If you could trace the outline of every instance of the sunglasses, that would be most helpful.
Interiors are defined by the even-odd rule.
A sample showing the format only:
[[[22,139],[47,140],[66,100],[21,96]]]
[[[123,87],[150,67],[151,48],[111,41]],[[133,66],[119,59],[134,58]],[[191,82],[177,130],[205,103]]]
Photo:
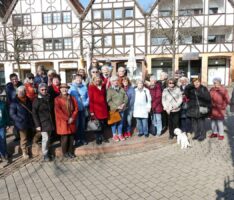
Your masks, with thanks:
[[[29,77],[29,79],[34,79],[34,77]]]
[[[175,84],[173,82],[169,82],[168,84]]]
[[[47,91],[47,89],[39,89],[42,91]]]
[[[92,71],[92,73],[98,73],[98,71]]]

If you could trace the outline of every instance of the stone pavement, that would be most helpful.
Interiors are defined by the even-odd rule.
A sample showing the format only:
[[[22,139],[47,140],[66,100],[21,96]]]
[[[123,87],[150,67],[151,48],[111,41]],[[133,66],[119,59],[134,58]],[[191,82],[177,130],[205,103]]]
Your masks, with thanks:
[[[128,154],[123,154],[110,157],[104,155],[100,158],[97,154],[86,159],[79,159],[70,161],[45,163],[38,162],[36,158],[29,163],[17,170],[0,179],[0,200],[10,199],[35,200],[43,199],[47,200],[54,199],[58,200],[63,199],[91,200],[108,199],[112,200],[119,199],[159,200],[163,199],[176,200],[234,200],[234,172],[233,168],[234,158],[234,117],[232,115],[226,120],[228,132],[223,142],[216,139],[207,139],[202,142],[192,142],[192,148],[187,150],[181,150],[177,144],[172,144],[148,151]]]

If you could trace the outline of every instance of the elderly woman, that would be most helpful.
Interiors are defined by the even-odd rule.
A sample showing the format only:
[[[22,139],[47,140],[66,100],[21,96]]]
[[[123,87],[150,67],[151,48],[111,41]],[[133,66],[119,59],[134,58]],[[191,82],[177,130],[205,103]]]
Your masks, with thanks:
[[[74,158],[75,156],[73,150],[74,134],[76,131],[76,123],[78,112],[78,106],[76,101],[74,97],[73,97],[68,94],[69,86],[66,84],[61,84],[60,87],[61,95],[55,98],[55,103],[54,108],[56,120],[56,126],[57,134],[61,136],[61,144],[63,156],[66,158]]]
[[[150,83],[148,88],[150,92],[152,100],[151,105],[152,109],[152,117],[151,115],[152,120],[152,124],[154,129],[153,132],[156,134],[154,135],[160,136],[162,131],[162,124],[161,113],[163,112],[162,99],[162,92],[159,82],[158,84],[155,76],[151,76],[150,79]]]
[[[110,70],[108,65],[104,65],[103,67],[102,65],[101,71],[102,75],[102,79],[104,84],[106,87],[107,90],[111,85],[110,80]]]
[[[128,102],[128,98],[127,95],[123,89],[123,88],[120,87],[118,83],[118,77],[116,76],[112,76],[110,80],[111,82],[111,86],[107,91],[107,101],[110,111],[118,111],[120,114],[122,119],[118,122],[111,125],[112,132],[114,141],[118,141],[120,140],[122,141],[126,139],[123,136],[123,130],[124,112],[125,110]]]
[[[105,142],[109,142],[104,138],[103,134],[105,125],[106,125],[106,121],[108,117],[108,111],[106,99],[106,91],[105,86],[106,85],[102,84],[102,80],[100,76],[95,76],[93,79],[92,84],[89,85],[88,91],[90,104],[89,105],[90,114],[93,119],[97,119],[100,123],[101,127],[101,130],[95,132],[96,136],[96,144],[98,145],[102,144],[103,140]]]
[[[174,137],[174,129],[178,128],[179,126],[180,113],[180,109],[182,102],[182,94],[179,87],[176,86],[176,80],[172,78],[169,78],[167,84],[167,88],[164,89],[162,95],[162,102],[164,110],[166,111],[168,115],[169,131],[169,139],[173,139]]]
[[[20,86],[19,88],[18,86],[16,93],[17,93],[16,97],[10,105],[10,117],[13,119],[14,123],[14,124],[19,131],[20,135],[20,146],[23,154],[23,158],[26,159],[30,158],[29,157],[27,147],[28,139],[30,132],[30,131],[33,127],[32,114],[32,106],[31,101],[27,98],[25,88],[24,86]]]
[[[183,132],[190,133],[192,132],[191,123],[191,121],[189,117],[187,117],[187,104],[189,100],[185,95],[184,92],[186,87],[189,83],[189,81],[187,77],[182,77],[178,80],[180,87],[180,89],[182,93],[183,97],[183,101],[181,107],[180,119],[181,119],[180,127]]]
[[[34,83],[34,75],[31,73],[29,73],[25,76],[27,76],[24,82],[25,89],[26,91],[26,95],[31,101],[32,103],[34,99],[35,99],[37,90]]]
[[[144,135],[146,137],[150,136],[149,135],[148,130],[148,118],[151,108],[151,97],[150,93],[148,89],[144,87],[143,80],[139,79],[137,81],[137,87],[135,90],[135,98],[133,114],[134,118],[136,118],[137,122],[138,136],[140,137]]]
[[[211,138],[218,137],[219,140],[223,140],[224,138],[224,127],[223,123],[227,105],[231,102],[229,102],[229,97],[227,89],[221,85],[221,79],[219,78],[214,78],[213,80],[214,86],[210,89],[211,103],[212,107],[211,108],[211,121],[212,133],[209,137]]]
[[[133,87],[132,88],[131,83],[128,77],[123,77],[122,82],[123,88],[126,93],[128,97],[128,104],[125,111],[124,112],[124,117],[123,132],[123,136],[126,138],[131,137],[132,123],[133,112],[135,99],[135,91]]]
[[[48,81],[48,79],[45,69],[46,68],[42,65],[41,65],[37,67],[37,74],[34,80],[35,85],[37,86],[41,83],[46,83],[47,85]]]
[[[187,112],[187,116],[191,118],[192,122],[192,127],[195,134],[196,135],[192,138],[195,140],[201,141],[205,139],[206,138],[205,121],[205,117],[206,119],[209,115],[211,107],[211,99],[210,94],[207,88],[201,84],[201,80],[198,78],[196,78],[192,80],[192,84],[188,85],[185,90],[184,95],[189,99],[188,104]]]

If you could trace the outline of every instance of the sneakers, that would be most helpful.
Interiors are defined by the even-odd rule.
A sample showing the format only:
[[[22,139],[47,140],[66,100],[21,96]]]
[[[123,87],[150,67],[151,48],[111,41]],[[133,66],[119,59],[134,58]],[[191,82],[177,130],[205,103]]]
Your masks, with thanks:
[[[22,158],[23,156],[24,161],[25,160],[29,159],[29,155],[27,153],[23,153]]]
[[[127,138],[131,137],[131,133],[129,132],[125,132],[123,135],[124,138]]]
[[[113,138],[114,141],[117,142],[119,141],[119,139],[118,135],[114,135]]]
[[[219,140],[223,140],[224,138],[224,136],[223,135],[219,135],[218,138]]]
[[[219,136],[217,133],[211,133],[213,134],[209,135],[209,138],[215,138]]]
[[[122,136],[124,135],[119,135],[118,137],[120,141],[124,141],[126,139]]]

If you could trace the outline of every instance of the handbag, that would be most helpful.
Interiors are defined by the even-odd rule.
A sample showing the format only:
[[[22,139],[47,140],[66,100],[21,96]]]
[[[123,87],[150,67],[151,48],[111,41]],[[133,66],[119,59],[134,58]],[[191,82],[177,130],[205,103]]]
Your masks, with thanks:
[[[209,110],[208,107],[202,106],[200,106],[196,92],[195,90],[195,93],[196,99],[199,109],[199,113],[205,115],[203,114],[208,114]]]
[[[87,123],[87,126],[86,131],[101,131],[101,125],[99,121],[100,120],[94,119],[92,119],[90,118]]]
[[[109,124],[107,125],[110,125],[118,122],[121,121],[121,116],[119,112],[117,111],[109,111],[109,115],[107,123]]]

